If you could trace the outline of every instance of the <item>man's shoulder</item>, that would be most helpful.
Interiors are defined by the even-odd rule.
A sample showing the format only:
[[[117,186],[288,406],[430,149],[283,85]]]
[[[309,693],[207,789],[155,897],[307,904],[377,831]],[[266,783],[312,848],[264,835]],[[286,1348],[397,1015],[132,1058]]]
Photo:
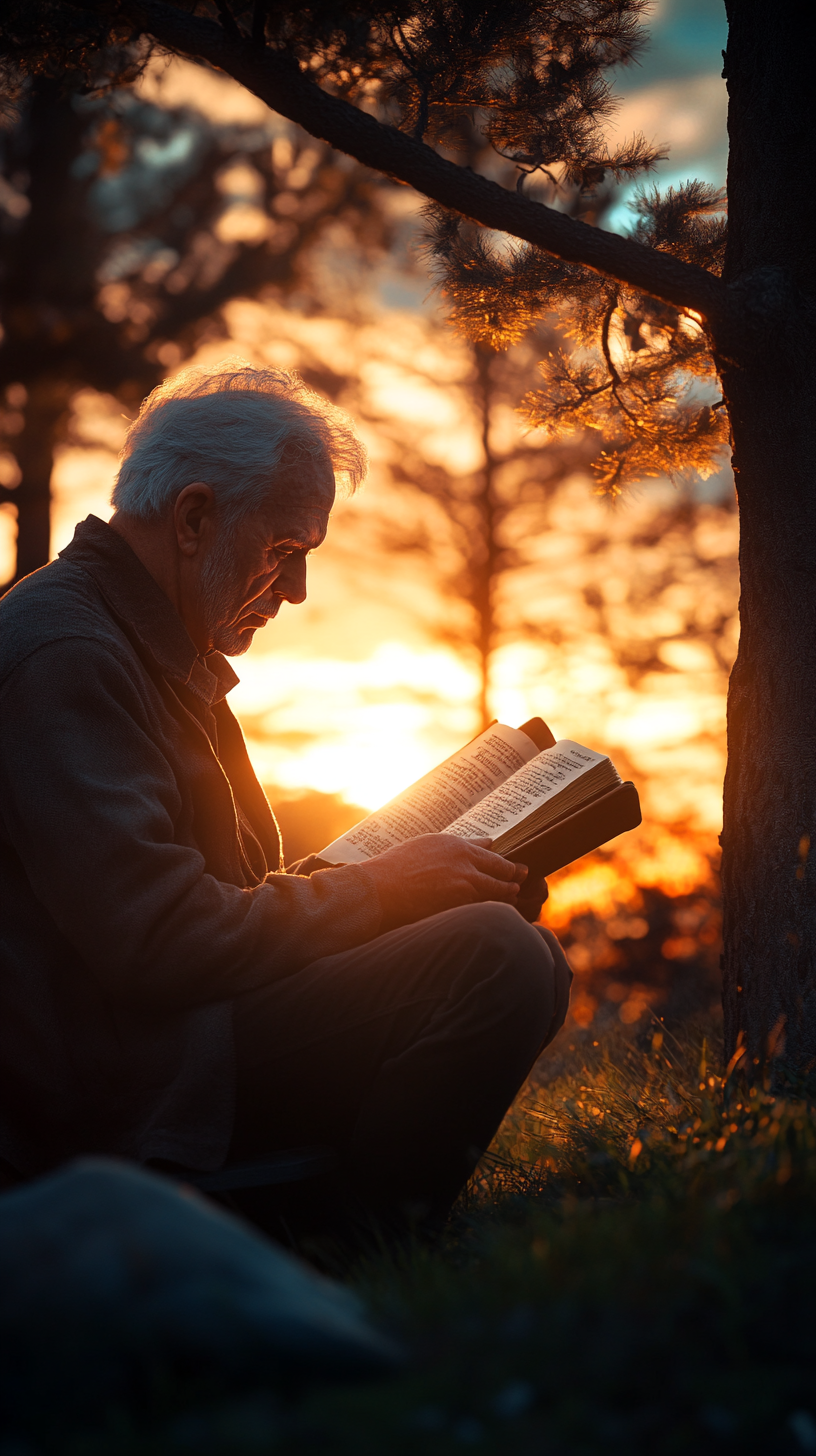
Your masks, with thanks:
[[[127,650],[126,640],[91,575],[69,559],[57,559],[23,579],[0,600],[0,682],[29,657],[43,647],[72,639],[92,640],[118,655]]]

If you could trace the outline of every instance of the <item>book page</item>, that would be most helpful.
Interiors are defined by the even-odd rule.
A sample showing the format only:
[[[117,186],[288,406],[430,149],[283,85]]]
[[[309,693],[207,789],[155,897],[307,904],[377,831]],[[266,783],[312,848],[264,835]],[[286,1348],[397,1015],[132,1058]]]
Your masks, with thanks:
[[[466,838],[489,837],[495,840],[527,818],[530,813],[554,797],[597,765],[605,762],[605,756],[570,740],[561,740],[526,763],[515,774],[448,827],[447,832]]]
[[[525,733],[501,724],[493,724],[469,744],[319,853],[319,857],[329,863],[362,862],[398,844],[422,834],[441,832],[538,755],[537,747]]]

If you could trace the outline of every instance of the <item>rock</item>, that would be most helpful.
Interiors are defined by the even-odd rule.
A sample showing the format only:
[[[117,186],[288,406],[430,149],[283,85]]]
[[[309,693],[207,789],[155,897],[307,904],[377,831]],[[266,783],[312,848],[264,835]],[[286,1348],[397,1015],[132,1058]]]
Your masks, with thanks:
[[[120,1405],[141,1408],[159,1391],[195,1387],[212,1392],[251,1388],[290,1388],[312,1379],[369,1377],[391,1371],[400,1360],[398,1349],[369,1323],[356,1296],[169,1179],[120,1162],[92,1159],[79,1162],[0,1198],[0,1423],[17,1430],[37,1421],[84,1417]]]

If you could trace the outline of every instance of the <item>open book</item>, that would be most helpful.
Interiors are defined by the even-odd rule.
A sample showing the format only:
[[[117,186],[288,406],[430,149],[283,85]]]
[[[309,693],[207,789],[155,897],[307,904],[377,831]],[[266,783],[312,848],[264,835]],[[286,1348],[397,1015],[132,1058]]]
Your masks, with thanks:
[[[470,839],[490,837],[493,850],[539,874],[548,874],[642,821],[635,785],[623,782],[609,758],[568,739],[557,742],[542,719],[532,719],[518,730],[496,722],[443,763],[321,851],[318,859],[326,865],[363,862],[400,843],[426,833],[444,832]]]

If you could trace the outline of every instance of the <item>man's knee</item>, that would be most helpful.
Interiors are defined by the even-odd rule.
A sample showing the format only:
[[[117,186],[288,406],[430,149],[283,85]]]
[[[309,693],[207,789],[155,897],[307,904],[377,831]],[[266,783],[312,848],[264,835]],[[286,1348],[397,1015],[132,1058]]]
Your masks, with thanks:
[[[564,1024],[569,1006],[570,992],[573,974],[561,945],[554,933],[546,927],[538,925],[531,927],[539,935],[552,963],[553,1009],[552,1019],[541,1049],[548,1044]]]
[[[573,974],[561,944],[552,930],[540,924],[537,924],[533,927],[541,937],[553,957],[554,963],[558,972],[566,981],[567,985],[572,984]]]
[[[518,1005],[541,1019],[542,1033],[542,1048],[549,1043],[563,1024],[568,1010],[572,973],[562,948],[553,932],[544,926],[528,924],[513,907],[495,902],[469,907],[472,912],[471,930],[495,946],[501,965],[502,996],[512,996]]]
[[[552,953],[549,945],[539,933],[539,927],[531,926],[512,905],[489,901],[462,907],[453,913],[461,917],[461,930],[478,943],[491,946],[501,953],[510,952],[520,960],[529,959],[535,965],[548,964],[552,959]]]
[[[527,923],[514,907],[498,902],[484,902],[477,905],[462,907],[454,913],[459,920],[458,931],[462,945],[468,942],[489,962],[491,980],[497,977],[500,983],[500,994],[506,1006],[508,997],[530,1009],[540,1006],[543,1014],[551,1014],[554,1002],[561,1001],[560,970],[551,947],[536,928]],[[562,952],[559,959],[565,964]]]

